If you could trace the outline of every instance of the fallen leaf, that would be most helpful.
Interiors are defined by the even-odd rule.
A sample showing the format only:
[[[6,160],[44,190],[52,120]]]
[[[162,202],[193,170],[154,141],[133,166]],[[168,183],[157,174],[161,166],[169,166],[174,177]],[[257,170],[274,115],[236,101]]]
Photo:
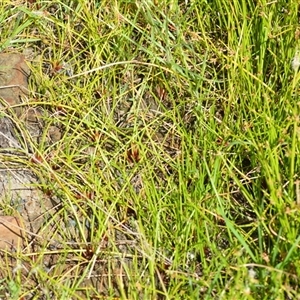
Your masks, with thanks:
[[[0,249],[16,249],[16,248],[21,246],[23,237],[24,237],[24,227],[22,222],[20,218],[12,216],[0,216]]]

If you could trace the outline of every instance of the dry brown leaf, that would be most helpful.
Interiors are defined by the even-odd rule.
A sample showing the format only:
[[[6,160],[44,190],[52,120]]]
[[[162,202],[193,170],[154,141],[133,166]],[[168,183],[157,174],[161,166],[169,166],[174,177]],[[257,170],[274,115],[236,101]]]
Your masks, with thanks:
[[[20,218],[12,216],[0,216],[0,249],[15,249],[21,246],[22,244],[22,240],[24,236],[24,228],[23,223]]]

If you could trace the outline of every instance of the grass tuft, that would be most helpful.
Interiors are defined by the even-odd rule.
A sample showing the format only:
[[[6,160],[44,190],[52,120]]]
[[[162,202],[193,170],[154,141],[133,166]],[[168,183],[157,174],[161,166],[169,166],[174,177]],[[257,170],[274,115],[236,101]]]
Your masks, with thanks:
[[[30,94],[23,105],[42,112],[43,129],[39,138],[34,138],[28,128],[13,113],[7,113],[17,126],[21,145],[17,155],[0,155],[10,163],[21,164],[32,171],[39,179],[38,188],[54,202],[34,240],[21,253],[2,253],[0,296],[12,299],[271,299],[299,299],[299,294],[299,166],[299,73],[290,66],[299,45],[298,6],[297,2],[233,1],[38,1],[4,1],[0,6],[1,52],[21,52],[25,54],[31,70],[29,81]],[[3,213],[7,211],[9,198],[2,205]]]

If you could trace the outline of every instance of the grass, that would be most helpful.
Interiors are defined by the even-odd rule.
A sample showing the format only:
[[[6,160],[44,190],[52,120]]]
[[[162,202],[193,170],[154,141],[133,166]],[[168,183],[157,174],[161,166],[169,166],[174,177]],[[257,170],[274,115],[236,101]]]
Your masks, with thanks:
[[[11,160],[23,164],[38,176],[41,190],[53,198],[56,204],[39,233],[35,246],[14,254],[7,253],[1,263],[2,273],[0,295],[11,299],[299,299],[299,220],[299,103],[298,90],[299,74],[291,68],[291,62],[298,48],[299,31],[298,20],[298,4],[294,1],[207,1],[203,0],[187,1],[36,1],[4,1],[0,6],[1,37],[0,42],[2,52],[30,52],[29,64],[31,68],[29,106],[47,111],[44,137],[37,144],[22,126],[24,145],[21,157],[12,156]],[[63,137],[50,145],[47,141],[47,131],[54,125],[61,129]],[[13,267],[10,262],[12,255],[17,260]]]

